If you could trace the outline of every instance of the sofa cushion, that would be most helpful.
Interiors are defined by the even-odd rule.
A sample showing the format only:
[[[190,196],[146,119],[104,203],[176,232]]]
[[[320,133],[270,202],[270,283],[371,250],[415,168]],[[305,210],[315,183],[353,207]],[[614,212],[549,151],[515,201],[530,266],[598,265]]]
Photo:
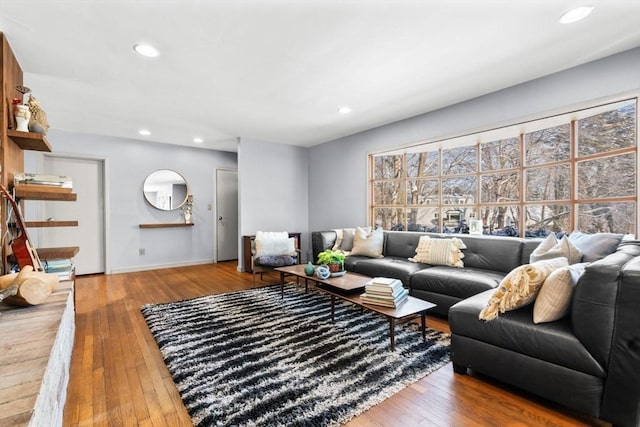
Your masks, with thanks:
[[[462,259],[464,255],[461,250],[467,248],[459,238],[443,239],[433,239],[428,236],[421,236],[413,258],[408,258],[409,261],[434,265],[445,265],[455,267],[464,267]]]
[[[568,259],[569,264],[579,263],[582,258],[582,252],[570,242],[566,235],[559,240],[556,237],[554,233],[550,233],[538,246],[533,252],[530,257],[530,262],[533,263],[540,260],[551,259],[559,257],[564,257]]]
[[[477,268],[487,270],[500,271],[507,273],[522,264],[521,259],[523,239],[511,237],[482,235],[457,235],[464,243],[467,247],[463,251],[465,256],[464,261],[465,267]]]
[[[429,265],[409,262],[406,258],[392,257],[388,256],[383,258],[376,259],[360,257],[354,257],[350,256],[346,259],[356,259],[353,271],[372,277],[389,277],[398,279],[402,281],[404,286],[408,288],[410,283],[410,278],[412,274],[424,269],[431,269]]]
[[[459,299],[463,299],[487,290],[496,288],[504,277],[505,273],[488,270],[469,268],[460,268],[444,266],[435,266],[426,270],[419,271],[412,275],[410,285],[412,291],[427,291],[433,293],[449,295]]]
[[[569,313],[573,292],[575,287],[585,268],[588,263],[579,263],[564,267],[552,272],[545,280],[537,296],[534,304],[533,317],[534,323],[539,323],[552,322],[561,319]]]
[[[583,253],[582,262],[592,262],[601,259],[615,251],[621,242],[623,237],[623,234],[605,233],[586,234],[578,231],[574,231],[569,236],[569,241]]]
[[[516,310],[507,312],[492,322],[486,322],[478,319],[479,314],[487,304],[492,295],[493,291],[489,290],[466,299],[452,306],[449,312],[449,324],[452,334],[463,336],[491,344],[498,348],[503,348],[575,370],[602,378],[607,375],[603,368],[586,349],[573,333],[569,317],[556,322],[535,325],[532,320],[532,305]]]
[[[513,270],[503,279],[491,298],[485,308],[480,314],[480,319],[489,321],[498,317],[498,313],[502,313],[512,310],[520,308],[533,302],[539,290],[547,276],[553,271],[557,269],[568,265],[567,258],[556,258],[549,260],[544,260],[531,264],[526,264],[518,267]]]
[[[375,258],[380,258],[382,257],[384,238],[383,230],[379,229],[368,232],[364,229],[358,227],[355,232],[353,247],[349,255],[357,255]]]

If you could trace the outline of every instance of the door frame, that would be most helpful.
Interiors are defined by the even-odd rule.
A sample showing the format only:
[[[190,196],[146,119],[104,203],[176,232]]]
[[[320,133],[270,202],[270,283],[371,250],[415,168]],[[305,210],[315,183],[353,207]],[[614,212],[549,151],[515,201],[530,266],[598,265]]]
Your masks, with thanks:
[[[214,183],[213,194],[214,207],[213,212],[213,226],[214,258],[214,263],[218,263],[218,205],[217,201],[218,181],[218,177],[217,175],[218,171],[225,171],[234,172],[238,175],[238,168],[228,168],[222,167],[220,168],[215,168],[213,172],[213,179]],[[239,221],[238,222],[238,227],[236,239],[238,247],[240,249],[240,243]],[[239,200],[239,191],[236,191]],[[240,259],[238,256],[238,267],[239,265]]]
[[[110,256],[110,245],[109,241],[110,219],[109,214],[110,200],[109,159],[106,157],[67,153],[62,152],[60,153],[41,153],[37,161],[38,170],[44,170],[44,166],[45,158],[62,158],[94,161],[102,163],[102,172],[103,186],[102,190],[104,203],[103,204],[103,213],[104,229],[102,230],[103,236],[104,265],[105,275],[112,274]]]

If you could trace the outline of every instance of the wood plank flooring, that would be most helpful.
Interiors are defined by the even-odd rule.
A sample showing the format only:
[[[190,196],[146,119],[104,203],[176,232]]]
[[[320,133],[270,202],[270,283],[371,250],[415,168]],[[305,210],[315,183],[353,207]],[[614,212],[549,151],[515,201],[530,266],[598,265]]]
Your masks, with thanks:
[[[76,332],[64,422],[64,426],[189,426],[191,422],[155,342],[139,310],[146,303],[169,302],[211,294],[251,288],[251,274],[237,272],[234,261],[214,264],[113,275],[78,276],[76,283]],[[591,418],[578,415],[562,408],[483,377],[455,375],[450,363],[347,423],[348,427],[373,426],[576,426],[608,425]],[[447,321],[430,316],[427,326],[448,332]],[[267,273],[262,284],[278,282],[278,275]]]

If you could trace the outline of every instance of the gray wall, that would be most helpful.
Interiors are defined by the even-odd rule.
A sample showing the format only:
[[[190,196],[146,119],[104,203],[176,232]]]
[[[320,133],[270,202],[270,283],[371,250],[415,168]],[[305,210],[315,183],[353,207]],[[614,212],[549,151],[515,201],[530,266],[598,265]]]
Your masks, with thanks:
[[[216,168],[237,169],[237,154],[233,153],[110,137],[56,131],[52,129],[47,136],[55,152],[106,158],[108,162],[109,196],[110,203],[107,207],[110,226],[108,240],[110,251],[111,273],[212,262],[214,258],[214,210],[208,211],[206,206],[215,202],[214,176]],[[185,177],[194,196],[193,227],[139,229],[139,223],[182,222],[181,211],[161,211],[154,208],[145,201],[142,190],[143,181],[149,173],[158,169],[172,169]],[[37,153],[25,152],[25,172],[37,172]],[[138,252],[138,248],[145,248],[147,254],[140,256]]]
[[[239,183],[239,226],[241,235],[253,235],[257,231],[285,231],[302,233],[301,240],[302,258],[306,260],[307,253],[310,249],[308,220],[309,216],[308,148],[273,143],[245,138],[240,138],[238,153]],[[242,251],[241,244],[238,249]],[[241,270],[245,266],[240,265]]]
[[[322,230],[363,225],[368,222],[368,184],[367,157],[369,153],[395,148],[423,141],[431,141],[497,127],[564,112],[624,93],[637,96],[640,89],[640,47],[628,51],[458,104],[436,111],[370,130],[310,148],[309,223],[310,230]]]

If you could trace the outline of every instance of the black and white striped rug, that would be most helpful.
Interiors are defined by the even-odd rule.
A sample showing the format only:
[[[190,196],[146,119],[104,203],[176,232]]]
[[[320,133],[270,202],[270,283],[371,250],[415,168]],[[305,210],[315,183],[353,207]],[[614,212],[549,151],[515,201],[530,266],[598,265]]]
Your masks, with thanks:
[[[279,286],[209,296],[173,303],[144,305],[142,312],[152,333],[156,340],[195,426],[229,425],[238,426],[335,426],[345,422],[445,364],[449,361],[449,335],[428,329],[426,343],[422,339],[418,325],[405,323],[396,328],[396,352],[390,352],[388,322],[383,317],[345,302],[336,303],[336,322],[331,322],[329,297],[318,292],[306,293],[289,284],[281,300]]]

